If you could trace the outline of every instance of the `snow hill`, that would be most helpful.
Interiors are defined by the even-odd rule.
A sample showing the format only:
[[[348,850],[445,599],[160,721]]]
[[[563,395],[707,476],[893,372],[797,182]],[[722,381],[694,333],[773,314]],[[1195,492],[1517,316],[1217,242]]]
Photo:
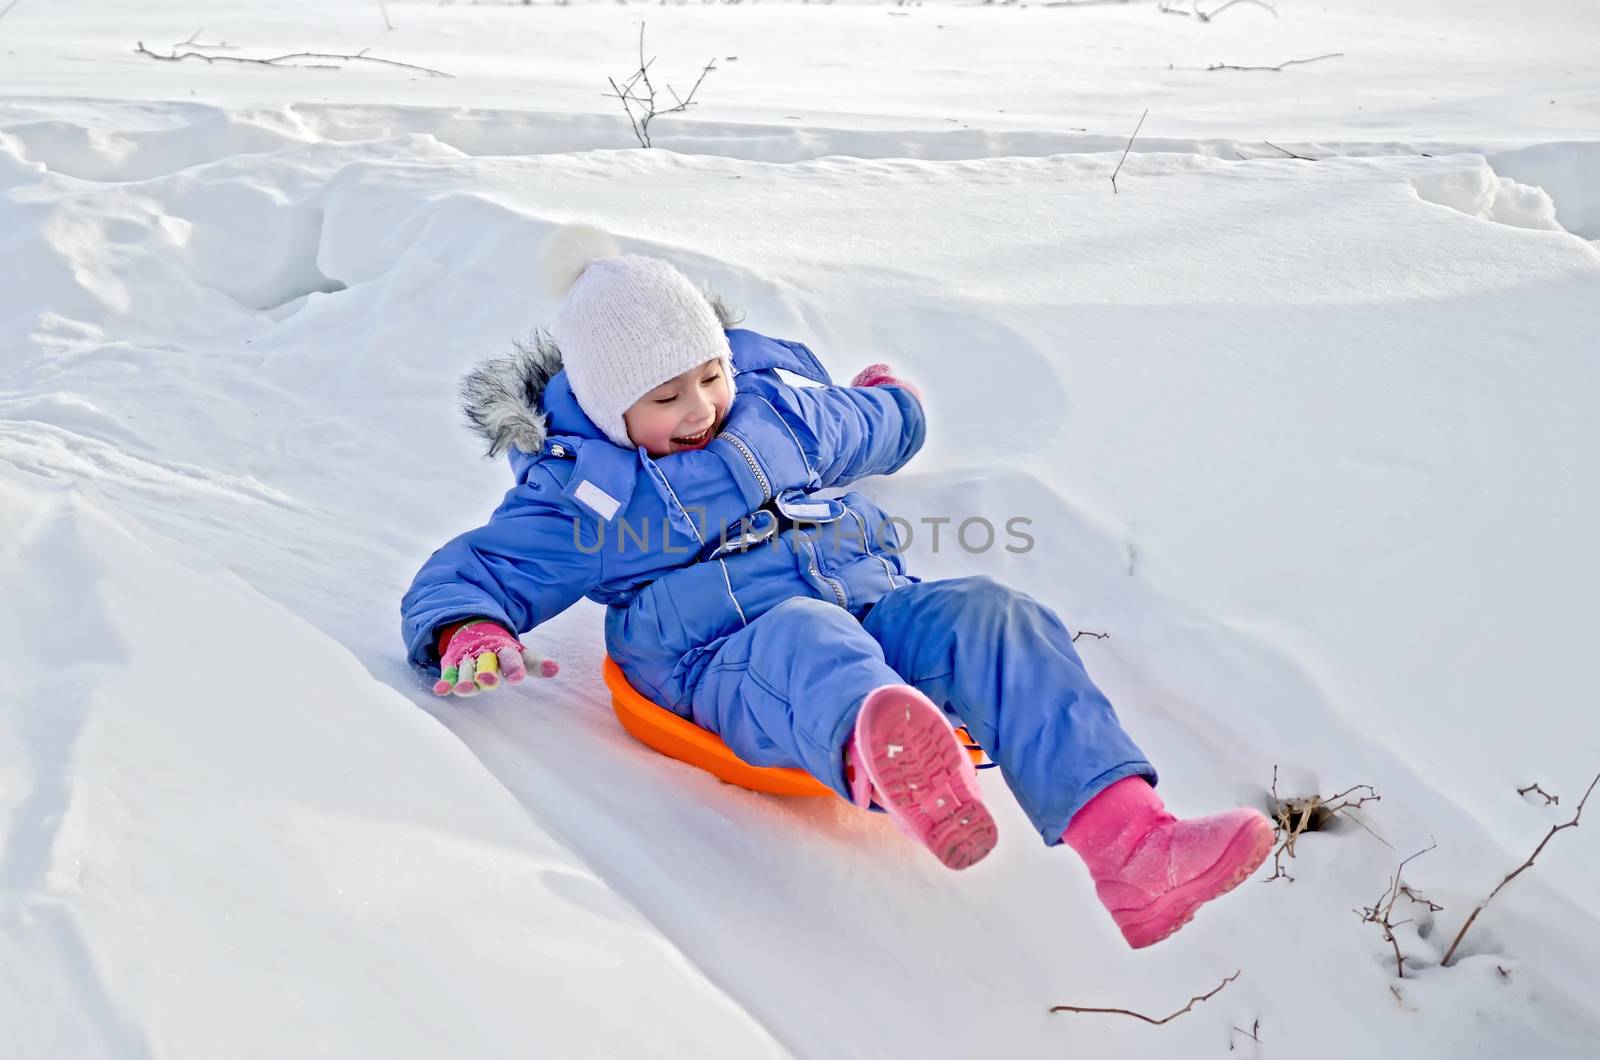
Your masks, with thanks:
[[[1591,970],[1600,946],[1600,846],[1591,827],[1563,831],[1477,921],[1451,968],[1438,962],[1465,916],[1574,806],[1599,767],[1600,365],[1600,11],[1576,1],[1242,6],[1204,22],[1137,2],[1088,7],[407,4],[322,6],[21,0],[0,21],[0,826],[0,1057],[684,1056],[1594,1057],[1600,1026]],[[924,578],[987,572],[1034,593],[1087,633],[1077,645],[1185,813],[1286,796],[1375,785],[1383,800],[1298,844],[1290,881],[1256,878],[1159,948],[1127,952],[1070,852],[1042,848],[992,775],[1003,843],[972,872],[948,874],[879,819],[829,801],[781,801],[727,787],[634,745],[611,718],[600,676],[600,609],[584,602],[532,637],[563,674],[467,702],[437,702],[403,662],[397,598],[428,551],[489,512],[508,479],[460,427],[454,380],[550,313],[531,278],[542,239],[570,220],[592,221],[712,282],[762,331],[808,342],[837,376],[885,359],[922,384],[933,424],[925,452],[871,491],[908,520],[952,519],[938,548],[919,532],[910,562]],[[656,124],[656,150],[639,150],[603,79],[628,72],[642,17],[650,51],[681,90],[715,54],[698,108]],[[153,61],[184,39],[236,45],[224,54],[369,53],[454,74]],[[1436,843],[1404,876],[1443,910],[1403,905],[1404,980],[1380,931],[1352,913],[1380,897],[1402,857]],[[1031,551],[962,550],[950,528],[970,517],[1031,519]],[[1170,1025],[1046,1010],[1055,1003],[1169,1013],[1238,969],[1241,978]],[[1334,54],[1277,71],[1210,70]],[[1111,189],[1128,133],[1150,114]],[[1562,803],[1515,791],[1537,780]]]

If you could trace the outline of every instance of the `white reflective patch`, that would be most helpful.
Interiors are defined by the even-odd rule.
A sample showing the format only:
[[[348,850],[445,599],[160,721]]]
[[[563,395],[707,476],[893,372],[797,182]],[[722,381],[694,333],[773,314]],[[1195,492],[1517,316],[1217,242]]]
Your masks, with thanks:
[[[784,513],[792,518],[819,518],[833,515],[833,509],[826,502],[814,502],[812,503],[787,503],[781,506]]]
[[[574,492],[575,498],[593,511],[603,519],[608,521],[612,519],[620,507],[619,501],[588,480],[582,480]]]

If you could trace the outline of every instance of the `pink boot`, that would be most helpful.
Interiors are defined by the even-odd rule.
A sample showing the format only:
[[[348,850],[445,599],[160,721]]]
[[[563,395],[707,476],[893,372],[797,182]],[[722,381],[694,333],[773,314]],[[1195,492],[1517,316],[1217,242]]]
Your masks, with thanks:
[[[1273,847],[1274,831],[1268,819],[1257,810],[1241,808],[1194,820],[1178,820],[1167,811],[1154,789],[1142,776],[1122,778],[1093,797],[1073,818],[1061,838],[1084,858],[1100,897],[1132,948],[1145,948],[1168,937],[1191,920],[1199,906],[1233,889],[1259,867]]]
[[[852,795],[856,804],[865,807],[875,800],[902,831],[923,844],[948,868],[963,869],[986,857],[997,841],[997,827],[981,800],[974,765],[942,711],[922,694],[908,685],[887,685],[874,690],[864,700],[845,759],[853,770]]]

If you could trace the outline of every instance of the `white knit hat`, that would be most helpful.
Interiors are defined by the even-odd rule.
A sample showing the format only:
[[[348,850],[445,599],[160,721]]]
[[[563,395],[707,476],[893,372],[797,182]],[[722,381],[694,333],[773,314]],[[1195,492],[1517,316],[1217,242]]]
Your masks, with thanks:
[[[613,443],[631,449],[623,414],[645,394],[678,375],[715,358],[722,358],[730,389],[734,386],[729,344],[718,317],[704,293],[667,260],[623,253],[608,233],[588,225],[568,225],[554,233],[545,250],[542,261],[544,285],[560,302],[549,331],[562,353],[563,363],[579,406]]]

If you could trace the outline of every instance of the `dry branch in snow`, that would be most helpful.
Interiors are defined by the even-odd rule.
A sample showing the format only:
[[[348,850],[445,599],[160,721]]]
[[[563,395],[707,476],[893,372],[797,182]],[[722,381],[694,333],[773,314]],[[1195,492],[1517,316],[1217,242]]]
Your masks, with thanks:
[[[1195,17],[1199,22],[1206,23],[1211,21],[1222,13],[1238,4],[1245,3],[1264,9],[1277,19],[1278,13],[1275,7],[1264,0],[1228,0],[1219,6],[1209,11],[1202,10],[1198,0],[1192,0],[1190,10],[1164,3],[1158,7],[1159,12],[1184,17]]]
[[[1075,644],[1080,636],[1089,636],[1098,639],[1109,639],[1110,634],[1106,633],[1081,630],[1072,635],[1071,641]]]
[[[1436,842],[1430,842],[1430,846],[1403,859],[1382,895],[1373,906],[1357,911],[1363,922],[1378,924],[1384,938],[1393,948],[1398,978],[1404,978],[1404,958],[1393,930],[1409,920],[1393,921],[1394,905],[1402,896],[1416,904],[1426,905],[1430,912],[1439,911],[1441,907],[1423,897],[1403,882],[1402,871],[1409,862],[1437,848]]]
[[[1271,814],[1275,827],[1281,838],[1274,852],[1274,872],[1264,883],[1283,878],[1293,883],[1294,879],[1283,867],[1282,857],[1294,857],[1296,840],[1305,832],[1321,830],[1329,818],[1337,814],[1343,815],[1371,833],[1371,829],[1349,812],[1370,802],[1381,801],[1381,797],[1371,785],[1358,784],[1327,798],[1316,794],[1303,797],[1282,798],[1277,794],[1278,770],[1275,765],[1271,790],[1272,803]]]
[[[296,52],[264,59],[222,55],[210,55],[200,51],[176,52],[164,55],[150,51],[139,40],[135,52],[159,61],[178,62],[193,58],[209,63],[234,63],[289,68],[343,69],[338,62],[364,62],[418,71],[435,77],[454,78],[452,74],[426,67],[367,55],[367,49],[352,55],[309,52]],[[302,63],[290,61],[300,59],[329,60],[321,63]]]
[[[1113,187],[1114,194],[1118,193],[1116,179],[1136,138],[1148,113],[1148,108],[1146,108],[1129,139],[1122,156],[1110,179]]]
[[[1317,62],[1337,57],[1342,57],[1345,53],[1329,53],[1302,59],[1292,59],[1274,66],[1245,66],[1230,64],[1219,63],[1206,67],[1207,71],[1229,70],[1240,71],[1259,71],[1280,72],[1290,66]]]
[[[1269,141],[1262,141],[1265,145],[1278,151],[1291,158],[1308,161],[1317,161],[1317,159],[1295,153],[1277,145]]]
[[[1116,1014],[1125,1015],[1155,1025],[1163,1025],[1190,1011],[1197,1004],[1210,999],[1239,977],[1242,972],[1236,971],[1208,993],[1193,997],[1179,1010],[1163,1018],[1156,1018],[1124,1008],[1108,1008],[1061,1005],[1051,1006],[1050,1013],[1065,1012],[1097,1014]]]
[[[621,101],[640,146],[646,148],[652,147],[649,129],[650,123],[659,115],[685,111],[694,104],[694,97],[708,73],[716,69],[713,59],[708,62],[686,96],[680,97],[669,83],[666,87],[676,101],[674,106],[662,108],[657,107],[657,91],[650,78],[649,69],[656,58],[645,59],[644,50],[645,25],[641,21],[639,39],[638,69],[621,85],[613,78],[607,78],[613,90],[610,94]],[[641,87],[645,92],[641,95],[639,91]]]
[[[1535,860],[1557,833],[1568,828],[1578,827],[1586,803],[1600,780],[1600,774],[1596,774],[1579,803],[1573,816],[1570,820],[1552,827],[1525,862],[1507,875],[1484,900],[1476,906],[1463,924],[1441,960],[1441,966],[1449,966],[1461,942],[1479,915],[1494,897],[1515,878],[1532,867]],[[1554,796],[1547,796],[1553,804],[1556,800]]]
[[[1548,792],[1544,791],[1539,783],[1536,782],[1525,787],[1517,789],[1517,794],[1524,797],[1530,792],[1535,792],[1542,796],[1545,800],[1545,805],[1559,805],[1559,796],[1549,794]]]
[[[1247,1031],[1237,1026],[1230,1026],[1229,1045],[1229,1051],[1235,1051],[1236,1044],[1233,1039],[1233,1031],[1259,1044],[1263,1044],[1259,1034],[1261,1023],[1259,1017],[1253,1021],[1252,1029]]]

